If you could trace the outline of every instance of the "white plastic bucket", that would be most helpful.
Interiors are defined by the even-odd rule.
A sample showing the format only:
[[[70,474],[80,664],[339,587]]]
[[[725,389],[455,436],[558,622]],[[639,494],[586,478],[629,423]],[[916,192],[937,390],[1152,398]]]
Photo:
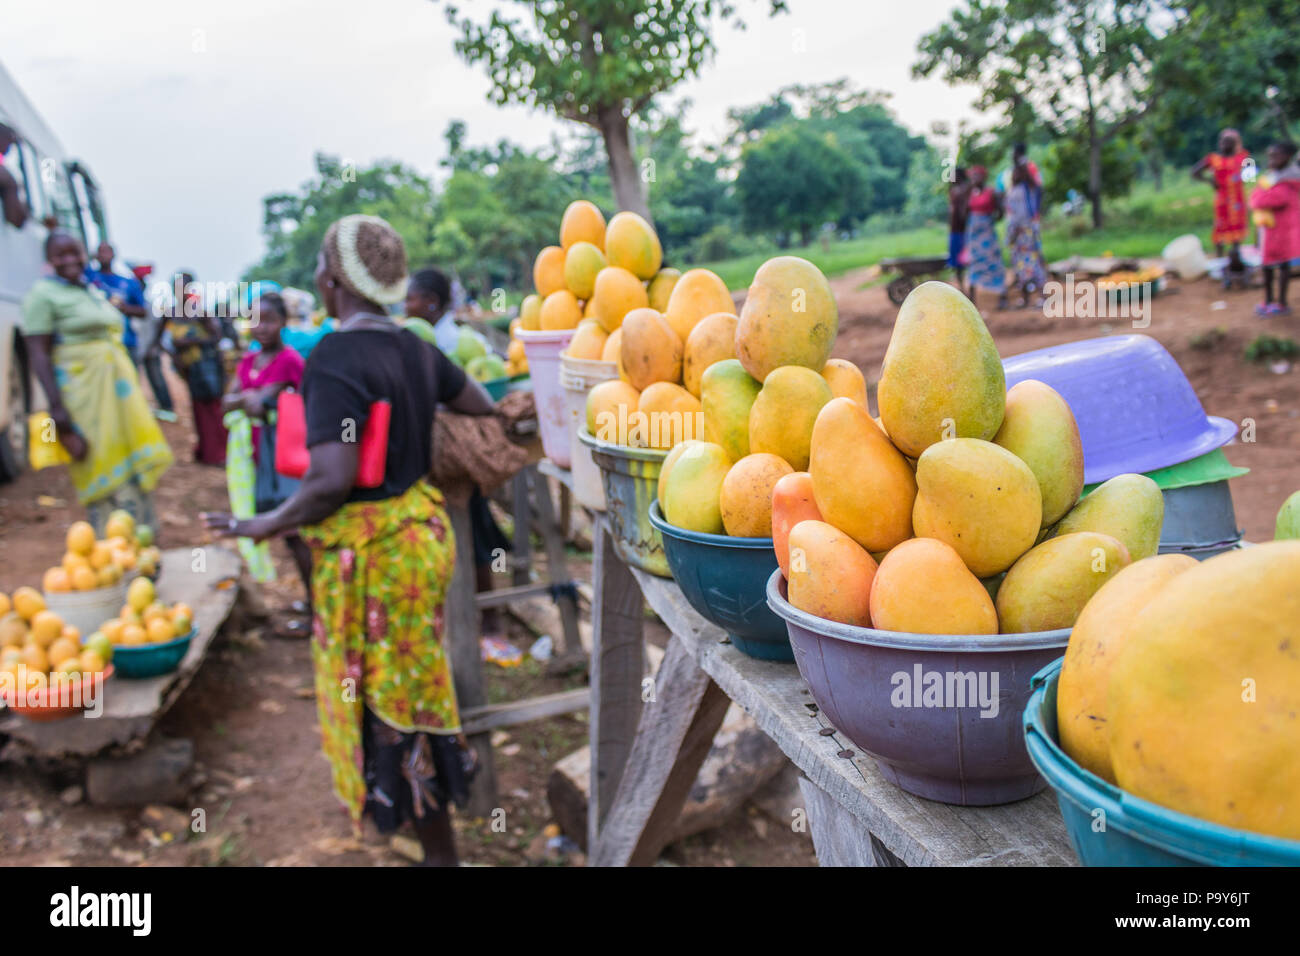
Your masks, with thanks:
[[[577,359],[561,355],[560,384],[565,391],[570,416],[568,428],[571,445],[571,468],[574,493],[580,503],[593,510],[605,511],[605,498],[600,470],[593,459],[591,449],[579,441],[576,433],[586,425],[586,401],[588,392],[593,386],[617,377],[616,363],[596,360]]]
[[[1167,244],[1161,255],[1170,269],[1178,273],[1180,278],[1186,280],[1196,279],[1208,273],[1209,264],[1199,237],[1193,234],[1186,234],[1176,238]]]
[[[84,638],[96,631],[103,623],[118,616],[125,603],[128,586],[131,578],[124,577],[118,584],[88,591],[44,592],[46,607],[60,617],[66,625],[76,627]]]
[[[567,346],[574,333],[574,329],[551,331],[527,331],[520,329],[516,335],[523,344],[534,394],[540,434],[544,453],[556,465],[565,468],[570,467],[570,415],[565,394],[559,383],[560,354]]]

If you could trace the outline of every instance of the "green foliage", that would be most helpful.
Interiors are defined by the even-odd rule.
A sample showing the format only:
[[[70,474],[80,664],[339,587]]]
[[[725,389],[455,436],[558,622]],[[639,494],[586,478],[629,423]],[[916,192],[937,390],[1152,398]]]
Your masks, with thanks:
[[[1276,359],[1295,359],[1300,353],[1300,346],[1291,338],[1261,334],[1249,343],[1244,350],[1244,356],[1248,361],[1261,362]]]
[[[1089,157],[1087,141],[1074,137],[1065,137],[1054,141],[1043,151],[1040,163],[1044,181],[1045,200],[1052,202],[1064,201],[1070,188],[1086,195],[1089,181]],[[1138,171],[1138,153],[1129,141],[1112,138],[1101,147],[1101,192],[1104,197],[1112,198],[1127,195],[1135,182]]]
[[[865,168],[827,135],[818,133],[806,124],[794,124],[772,130],[743,150],[741,170],[736,180],[736,194],[746,226],[774,232],[782,243],[794,234],[807,244],[814,229],[837,219],[845,207],[866,208],[869,186]]]

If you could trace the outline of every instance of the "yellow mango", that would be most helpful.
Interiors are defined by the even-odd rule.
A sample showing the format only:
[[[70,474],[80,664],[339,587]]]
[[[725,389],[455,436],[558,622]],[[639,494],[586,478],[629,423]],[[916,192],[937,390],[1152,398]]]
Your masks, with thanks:
[[[707,316],[721,312],[735,315],[735,307],[728,288],[719,276],[707,269],[692,269],[683,274],[674,285],[664,315],[670,325],[684,342],[696,324]]]
[[[870,627],[870,593],[877,566],[870,554],[843,532],[823,521],[806,520],[796,524],[789,534],[789,572],[787,590],[789,602],[798,609],[825,619],[856,626]]]
[[[576,242],[566,251],[564,271],[565,285],[579,300],[586,300],[592,296],[597,275],[606,267],[605,257],[598,247],[588,242]]]
[[[815,265],[799,257],[781,256],[767,261],[757,270],[741,311],[737,331],[737,356],[751,376],[762,382],[777,367],[802,366],[820,373],[829,358],[838,329],[838,309],[828,281]]]
[[[917,461],[915,474],[918,490],[911,518],[916,537],[937,538],[955,549],[975,576],[982,578],[1004,571],[1033,546],[1038,536],[1041,517],[1041,494],[1037,480],[1028,466],[1011,452],[990,442],[972,438],[955,438],[930,445]]]
[[[560,233],[561,247],[567,251],[577,242],[587,242],[603,250],[606,225],[604,217],[598,207],[586,200],[575,200],[566,208],[561,221]]]
[[[733,464],[723,482],[720,493],[720,509],[726,534],[737,537],[772,537],[773,490],[780,478],[793,473],[793,469],[783,459],[771,454],[757,453],[746,456]]]
[[[632,385],[642,390],[656,382],[680,382],[684,344],[660,314],[648,308],[634,310],[624,317],[620,347],[621,362]]]
[[[1068,403],[1050,386],[1035,380],[1024,380],[1007,391],[1003,422],[993,440],[1026,462],[1038,480],[1042,497],[1042,529],[1051,526],[1074,507],[1084,484],[1084,465],[1082,445],[1077,425]]]
[[[1065,752],[1086,769],[1112,783],[1116,782],[1110,758],[1107,702],[1111,671],[1116,657],[1129,637],[1134,619],[1170,580],[1199,564],[1188,555],[1168,554],[1144,558],[1121,569],[1094,594],[1078,617],[1071,634],[1059,678],[1057,697],[1057,715],[1060,743]]]
[[[735,358],[735,332],[737,321],[735,314],[720,312],[706,317],[696,324],[684,342],[683,384],[692,394],[699,396],[702,377],[707,368],[716,362]]]
[[[1003,422],[1006,390],[1003,367],[992,338],[976,308],[960,291],[943,281],[925,281],[911,292],[900,309],[883,362],[876,393],[880,415],[892,442],[910,458],[918,458],[930,445],[948,438],[992,439]]]
[[[1047,540],[1028,551],[1008,571],[998,590],[996,603],[1001,629],[1005,634],[1072,628],[1083,609],[1100,588],[1132,562],[1123,544],[1111,536],[1092,532],[1081,532]]]
[[[773,370],[767,377],[750,410],[749,423],[749,447],[751,452],[769,452],[783,458],[797,471],[807,470],[813,429],[819,412],[832,398],[829,386],[819,373],[803,366],[792,365]]]
[[[705,440],[721,445],[733,461],[738,461],[750,453],[749,429],[751,409],[762,386],[745,372],[738,360],[730,359],[714,363],[705,370],[701,379],[701,401]]]
[[[913,538],[900,543],[888,551],[880,563],[873,581],[870,598],[870,612],[873,626],[879,629],[911,633],[960,635],[993,634],[998,633],[998,619],[994,604],[984,586],[967,568],[958,553],[943,542],[927,538]]]
[[[613,216],[606,225],[604,251],[609,264],[627,269],[642,280],[650,280],[658,272],[662,261],[662,249],[655,231],[642,217],[629,211],[622,211]]]
[[[680,271],[674,268],[661,268],[647,284],[647,292],[649,299],[649,306],[661,312],[665,312],[674,287],[681,276]]]
[[[674,526],[695,532],[718,534],[724,533],[720,507],[721,486],[732,464],[721,446],[706,442],[694,442],[678,456],[664,485],[660,506],[666,521]]]
[[[542,304],[540,314],[540,329],[550,331],[572,329],[576,328],[582,317],[582,311],[577,299],[568,289],[560,289],[546,296]]]
[[[812,433],[808,468],[818,509],[825,520],[839,528],[870,552],[886,551],[912,536],[912,513],[917,491],[915,475],[903,456],[876,427],[866,410],[851,399],[841,396],[828,402],[817,416]]]
[[[1163,523],[1164,503],[1163,494],[1154,480],[1145,475],[1126,474],[1113,477],[1100,485],[1070,510],[1051,532],[1055,536],[1082,531],[1094,531],[1111,535],[1123,542],[1135,560],[1157,554]]]
[[[626,444],[626,431],[632,415],[639,409],[640,392],[627,383],[617,379],[598,383],[588,391],[585,408],[588,433],[602,441],[615,444]]]
[[[834,397],[846,397],[860,405],[864,410],[868,409],[866,381],[860,369],[854,363],[841,359],[830,359],[820,371],[830,387]]]
[[[612,333],[620,327],[626,314],[635,309],[648,307],[649,301],[645,288],[639,279],[629,271],[615,266],[607,266],[598,273],[595,278],[590,306],[594,316],[606,331]]]
[[[525,297],[521,303],[519,315],[520,327],[525,330],[532,331],[540,330],[540,315],[543,298],[539,295],[534,293]]]
[[[543,299],[565,288],[564,274],[565,252],[560,246],[547,246],[541,250],[535,260],[533,270],[534,287]]]
[[[589,360],[600,360],[608,337],[597,321],[591,319],[584,319],[579,324],[577,329],[566,350],[566,354],[571,358]]]
[[[701,438],[700,418],[701,402],[679,385],[667,382],[655,382],[642,391],[638,403],[638,410],[645,415],[648,447],[664,450],[670,449],[683,440]]]

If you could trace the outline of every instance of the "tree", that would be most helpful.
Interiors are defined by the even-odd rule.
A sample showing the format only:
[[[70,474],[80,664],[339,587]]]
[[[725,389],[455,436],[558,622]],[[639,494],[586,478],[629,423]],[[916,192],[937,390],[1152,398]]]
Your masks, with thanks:
[[[1006,123],[1021,137],[1036,124],[1045,124],[1053,137],[1079,136],[1087,145],[1089,194],[1094,227],[1102,226],[1103,151],[1108,144],[1140,120],[1158,101],[1163,89],[1152,66],[1165,58],[1165,44],[1176,31],[1181,17],[1157,0],[966,0],[966,5],[919,42],[920,58],[912,69],[915,75],[927,77],[938,70],[949,84],[972,83],[980,87],[979,109],[1000,110]]]
[[[599,130],[607,154],[615,201],[620,208],[651,216],[632,146],[630,119],[644,110],[658,94],[699,73],[714,51],[711,31],[719,20],[739,22],[732,3],[722,0],[512,0],[525,11],[517,16],[494,10],[485,23],[449,4],[447,19],[461,33],[454,47],[467,62],[483,64],[492,84],[491,98],[499,104],[520,103]],[[785,10],[784,0],[767,0],[773,13]]]
[[[778,128],[767,133],[759,140],[746,146],[742,153],[742,165],[736,180],[736,192],[746,226],[779,232],[782,245],[788,242],[789,233],[797,233],[803,245],[810,242],[813,230],[837,219],[844,205],[864,205],[868,187],[864,167],[825,135],[820,135],[803,123]]]

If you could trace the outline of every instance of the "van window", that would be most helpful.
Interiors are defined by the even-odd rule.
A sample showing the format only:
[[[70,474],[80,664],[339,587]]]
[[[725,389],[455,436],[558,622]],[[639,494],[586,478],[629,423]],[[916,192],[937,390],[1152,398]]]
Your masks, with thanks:
[[[70,176],[80,215],[80,220],[87,248],[92,255],[101,243],[107,240],[107,232],[105,226],[103,213],[95,183],[79,165],[74,164],[70,170]]]
[[[32,146],[21,140],[17,148],[22,168],[21,180],[23,184],[28,210],[37,220],[45,215],[46,205],[40,182],[38,157]]]
[[[41,182],[51,207],[49,211],[56,218],[59,229],[75,236],[84,235],[77,204],[67,172],[62,163],[42,158],[41,167]]]

